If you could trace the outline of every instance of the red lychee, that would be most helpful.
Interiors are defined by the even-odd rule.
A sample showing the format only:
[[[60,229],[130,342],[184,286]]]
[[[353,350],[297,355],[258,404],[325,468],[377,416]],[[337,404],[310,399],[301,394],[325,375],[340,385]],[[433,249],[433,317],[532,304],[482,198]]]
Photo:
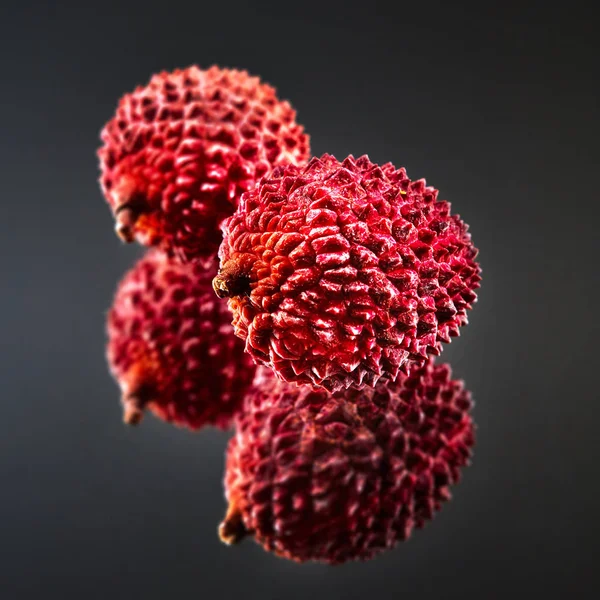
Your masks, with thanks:
[[[244,395],[252,382],[256,366],[244,351],[244,344],[234,335],[229,312],[225,303],[215,298],[211,284],[217,266],[207,269],[199,264],[181,264],[152,249],[125,275],[118,288],[107,321],[108,342],[107,356],[111,372],[121,387],[125,423],[139,423],[146,407],[163,420],[195,430],[207,424],[222,428],[229,427],[233,415],[240,409]]]
[[[274,166],[287,163],[303,165],[309,157],[309,139],[295,120],[295,113],[290,104],[279,100],[274,89],[246,72],[212,67],[205,71],[193,66],[185,69],[155,74],[145,87],[138,87],[120,100],[115,116],[105,126],[101,134],[103,145],[99,152],[102,190],[115,216],[117,233],[126,241],[136,240],[146,245],[157,245],[183,259],[206,259],[215,253],[221,240],[220,222],[234,211],[241,193],[252,187],[256,181]]]
[[[414,527],[422,527],[450,496],[449,486],[459,481],[461,468],[469,463],[474,438],[472,421],[469,415],[471,400],[461,381],[452,380],[449,366],[428,362],[392,383],[380,382],[375,389],[351,389],[333,393],[281,382],[263,367],[258,370],[255,386],[246,398],[244,411],[238,416],[236,434],[228,446],[225,485],[229,508],[219,531],[222,541],[233,544],[249,534],[266,549],[282,557],[301,562],[312,560],[334,564],[352,560],[365,560],[409,537]]]
[[[475,260],[477,253],[466,226],[457,215],[450,215],[450,203],[437,200],[438,192],[421,180],[411,182],[404,169],[397,169],[389,163],[379,167],[364,156],[356,160],[351,156],[341,163],[328,154],[302,168],[288,166],[276,169],[242,197],[238,210],[223,225],[224,239],[220,249],[221,269],[213,284],[219,297],[228,297],[237,335],[246,340],[246,348],[257,362],[270,366],[284,381],[321,386],[331,391],[352,387],[374,386],[381,376],[393,380],[412,364],[423,364],[429,354],[440,354],[442,342],[448,342],[467,321],[467,311],[476,299],[475,290],[479,287],[480,269]]]

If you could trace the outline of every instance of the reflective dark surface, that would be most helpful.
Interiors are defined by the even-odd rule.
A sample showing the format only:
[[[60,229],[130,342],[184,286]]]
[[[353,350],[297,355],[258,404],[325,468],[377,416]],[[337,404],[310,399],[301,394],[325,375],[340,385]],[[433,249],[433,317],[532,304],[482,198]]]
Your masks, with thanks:
[[[0,9],[0,144],[2,204],[0,250],[2,270],[1,319],[0,515],[0,597],[11,599],[180,598],[333,599],[592,597],[591,570],[598,555],[598,373],[594,339],[598,331],[598,79],[593,68],[599,49],[591,13],[563,7],[513,8],[507,3],[470,13],[451,3],[414,3],[387,8],[384,3],[337,4],[194,3],[122,2],[21,3]],[[468,326],[442,355],[474,392],[478,442],[474,460],[450,502],[430,525],[396,550],[370,562],[333,568],[316,565],[299,566],[270,556],[250,541],[232,549],[220,544],[215,530],[225,509],[221,486],[225,435],[212,431],[193,436],[149,418],[136,430],[122,426],[117,390],[104,365],[104,316],[119,278],[142,250],[120,245],[97,184],[96,150],[100,128],[111,115],[121,94],[148,80],[152,72],[196,63],[246,68],[270,82],[295,106],[312,139],[313,153],[368,154],[372,160],[406,166],[410,178],[425,177],[470,225],[483,265],[482,289]]]

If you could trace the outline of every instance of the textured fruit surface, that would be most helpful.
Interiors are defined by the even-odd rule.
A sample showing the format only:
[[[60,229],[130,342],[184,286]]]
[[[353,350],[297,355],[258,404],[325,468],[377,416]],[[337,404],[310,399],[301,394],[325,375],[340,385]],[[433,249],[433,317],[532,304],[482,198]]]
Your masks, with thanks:
[[[302,168],[291,166],[276,169],[242,197],[238,210],[223,224],[224,239],[220,249],[221,269],[213,284],[219,297],[228,297],[237,335],[246,340],[246,349],[257,362],[271,366],[280,378],[288,382],[309,383],[334,391],[350,387],[374,386],[381,376],[393,380],[412,364],[422,364],[429,354],[439,354],[442,342],[448,342],[467,321],[467,311],[475,300],[480,278],[475,249],[465,224],[455,215],[451,215],[449,202],[436,200],[438,192],[422,180],[410,181],[404,169],[395,169],[392,164],[374,165],[365,155],[357,160],[350,156],[341,163],[328,154]]]
[[[250,534],[266,549],[286,558],[301,562],[311,560],[335,564],[351,560],[365,560],[409,537],[414,527],[422,527],[450,496],[449,486],[459,480],[461,467],[468,464],[474,439],[470,413],[471,399],[462,382],[453,380],[448,365],[435,365],[428,361],[424,366],[412,368],[411,374],[386,385],[380,382],[375,389],[350,389],[332,394],[282,382],[262,366],[257,374],[256,385],[246,398],[245,409],[239,418],[235,436],[228,447],[225,485],[229,508],[219,531],[223,542],[233,543]]]
[[[229,312],[225,303],[216,299],[210,285],[217,266],[208,269],[198,264],[181,264],[152,249],[125,276],[120,284],[109,313],[107,326],[108,336],[107,357],[113,375],[121,387],[125,422],[133,424],[139,422],[146,407],[161,419],[194,429],[208,424],[223,428],[230,425],[232,416],[240,409],[244,396],[252,381],[256,367],[244,351],[243,343],[234,335]]]
[[[136,240],[146,245],[158,245],[184,259],[205,259],[215,253],[221,240],[220,223],[235,210],[241,193],[253,186],[255,181],[274,166],[287,163],[302,165],[309,157],[309,140],[295,120],[295,112],[289,103],[278,100],[274,89],[246,72],[212,67],[205,71],[193,67],[154,75],[146,86],[137,88],[120,100],[115,116],[105,126],[101,134],[103,145],[99,151],[102,190],[115,216],[117,233],[126,241]]]

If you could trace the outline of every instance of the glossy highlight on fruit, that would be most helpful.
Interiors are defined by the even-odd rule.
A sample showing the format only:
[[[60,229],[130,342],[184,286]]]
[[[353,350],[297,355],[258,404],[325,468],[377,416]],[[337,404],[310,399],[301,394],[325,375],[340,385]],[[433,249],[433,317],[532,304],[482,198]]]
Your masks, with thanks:
[[[222,540],[231,545],[250,535],[267,550],[295,562],[318,561],[332,564],[369,559],[410,536],[413,529],[423,527],[450,497],[450,487],[459,480],[462,468],[469,463],[474,439],[474,426],[470,416],[471,398],[462,381],[452,380],[449,365],[435,365],[431,360],[392,383],[380,382],[375,389],[349,389],[332,394],[305,386],[296,386],[280,381],[266,367],[259,368],[254,387],[246,398],[245,409],[237,419],[236,433],[228,446],[225,481],[225,487],[229,508],[219,531]]]
[[[326,154],[302,168],[291,166],[278,168],[243,195],[237,211],[223,224],[224,239],[219,252],[221,266],[213,284],[218,297],[228,297],[236,334],[246,341],[246,348],[257,363],[270,366],[283,381],[320,386],[332,391],[353,387],[374,386],[381,377],[393,380],[412,365],[423,364],[429,355],[440,354],[442,343],[459,334],[459,327],[467,323],[467,312],[475,301],[480,278],[475,249],[466,226],[457,215],[451,215],[449,202],[437,200],[438,191],[421,180],[411,181],[403,168],[397,170],[390,162],[379,167],[364,156],[356,160],[351,155],[342,162]]]
[[[232,418],[241,407],[244,395],[252,382],[256,367],[244,350],[244,345],[234,334],[226,304],[215,297],[210,283],[216,271],[216,265],[206,268],[199,264],[181,264],[155,250],[150,250],[121,281],[107,319],[107,357],[112,374],[121,387],[125,423],[138,424],[146,408],[163,420],[195,430],[205,425],[212,425],[222,428],[229,427]]]
[[[277,165],[288,164],[303,165],[309,158],[309,139],[295,119],[295,112],[289,103],[278,99],[274,88],[243,71],[224,69],[214,66],[206,70],[193,67],[155,74],[146,86],[140,86],[121,98],[115,114],[100,133],[103,145],[98,152],[101,172],[101,188],[115,216],[117,234],[125,241],[158,246],[184,260],[206,260],[216,253],[221,238],[220,223],[235,210],[241,193],[251,188],[257,180]]]

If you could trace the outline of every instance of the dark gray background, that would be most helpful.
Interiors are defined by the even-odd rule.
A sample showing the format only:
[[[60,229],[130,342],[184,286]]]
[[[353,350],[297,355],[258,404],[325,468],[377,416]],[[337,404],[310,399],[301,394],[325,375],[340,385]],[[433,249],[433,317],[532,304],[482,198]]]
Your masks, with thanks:
[[[0,512],[0,598],[127,599],[205,598],[332,599],[592,597],[591,575],[598,558],[598,359],[598,180],[598,28],[589,11],[571,2],[557,9],[539,1],[517,9],[505,2],[474,8],[446,2],[334,4],[325,0],[318,5],[216,2],[71,2],[17,2],[0,14],[1,315]],[[112,220],[98,190],[95,152],[100,128],[112,114],[118,98],[157,71],[193,64],[244,67],[275,85],[293,103],[312,138],[313,153],[355,154],[406,166],[411,178],[426,177],[469,223],[485,270],[480,299],[463,334],[443,354],[475,395],[478,441],[474,462],[442,513],[407,543],[369,563],[338,567],[300,566],[270,556],[250,541],[231,549],[220,544],[215,531],[224,510],[221,483],[225,435],[210,430],[194,436],[148,418],[139,430],[122,427],[117,390],[105,368],[103,319],[119,277],[141,252],[121,245],[112,232]]]

